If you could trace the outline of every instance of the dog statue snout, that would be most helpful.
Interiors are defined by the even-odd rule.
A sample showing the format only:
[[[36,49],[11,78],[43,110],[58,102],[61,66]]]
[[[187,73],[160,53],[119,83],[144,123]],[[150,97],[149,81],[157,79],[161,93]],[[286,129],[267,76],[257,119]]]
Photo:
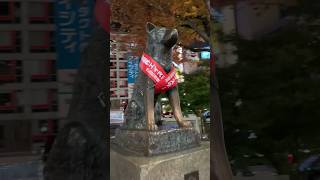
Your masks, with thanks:
[[[169,31],[169,35],[165,36],[168,37],[164,40],[167,42],[164,43],[167,48],[171,48],[172,47],[177,43],[178,37],[178,31],[176,29],[172,29],[174,30]]]

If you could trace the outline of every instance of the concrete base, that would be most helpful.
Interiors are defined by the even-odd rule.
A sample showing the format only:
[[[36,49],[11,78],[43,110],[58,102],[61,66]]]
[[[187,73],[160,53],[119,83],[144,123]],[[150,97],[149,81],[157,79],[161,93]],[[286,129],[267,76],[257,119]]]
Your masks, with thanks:
[[[193,128],[183,128],[152,131],[142,130],[124,129],[121,128],[117,129],[116,128],[115,139],[111,142],[116,144],[119,148],[117,149],[122,149],[134,154],[137,155],[151,156],[173,152],[177,152],[191,148],[196,147],[200,145],[200,134]]]
[[[198,147],[179,152],[161,155],[150,157],[146,157],[127,155],[116,151],[114,146],[113,148],[111,144],[110,155],[110,173],[111,180],[192,180],[210,180],[210,147],[209,142],[202,142],[200,147]]]

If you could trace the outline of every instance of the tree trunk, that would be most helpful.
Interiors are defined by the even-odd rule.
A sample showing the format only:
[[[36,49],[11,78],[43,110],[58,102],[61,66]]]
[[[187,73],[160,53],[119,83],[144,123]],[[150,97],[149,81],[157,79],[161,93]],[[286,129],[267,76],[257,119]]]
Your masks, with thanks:
[[[215,59],[213,51],[219,44],[220,35],[219,30],[220,32],[219,26],[214,17],[211,10],[213,6],[213,1],[211,0],[209,9],[210,11],[210,37],[211,57],[211,66],[210,85],[211,89],[210,98],[211,105],[210,109],[211,113],[211,136],[210,147],[212,148],[211,153],[211,160],[210,164],[213,170],[210,175],[212,179],[217,180],[232,180],[233,176],[231,168],[225,146],[224,136],[224,132],[222,116],[220,100],[218,90],[218,83],[216,75],[215,66]]]
[[[92,36],[87,47],[81,55],[81,63],[75,81],[73,92],[73,96],[69,111],[67,122],[60,131],[55,141],[44,170],[44,176],[46,180],[104,180],[108,179],[109,156],[107,142],[107,135],[110,131],[107,127],[108,112],[105,106],[102,105],[98,97],[100,93],[108,93],[107,88],[107,79],[109,71],[107,67],[109,48],[108,44],[109,40],[109,34],[102,29],[98,24],[95,24],[92,32]]]
[[[211,155],[211,162],[210,164],[213,170],[212,172],[211,170],[211,176],[215,180],[232,180],[232,173],[228,158],[228,157],[225,146],[224,137],[224,130],[223,125],[221,108],[218,90],[217,87],[217,81],[214,75],[211,75],[211,81],[210,79],[211,89],[211,94],[210,99],[211,105],[210,110],[212,115],[211,122],[211,136],[212,138],[210,142],[210,147],[212,148]],[[213,72],[213,70],[210,71]]]

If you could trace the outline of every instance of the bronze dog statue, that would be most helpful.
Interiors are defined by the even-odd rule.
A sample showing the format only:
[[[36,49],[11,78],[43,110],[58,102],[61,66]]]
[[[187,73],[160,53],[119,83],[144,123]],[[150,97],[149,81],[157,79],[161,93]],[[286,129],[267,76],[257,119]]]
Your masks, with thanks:
[[[159,94],[155,94],[155,84],[140,68],[138,75],[136,79],[134,91],[131,99],[129,102],[125,112],[125,120],[124,127],[128,129],[137,129],[158,130],[157,126],[155,122],[161,119],[159,104],[156,105]],[[157,27],[151,23],[147,23],[146,27],[147,35],[147,44],[145,53],[152,57],[167,73],[171,70],[172,66],[172,62],[171,51],[172,47],[176,44],[178,37],[178,33],[176,29],[170,29],[162,27]],[[191,127],[191,123],[187,121],[183,120],[183,117],[180,105],[180,101],[177,86],[176,86],[165,93],[168,96],[170,104],[172,108],[174,116],[178,124],[181,128]]]

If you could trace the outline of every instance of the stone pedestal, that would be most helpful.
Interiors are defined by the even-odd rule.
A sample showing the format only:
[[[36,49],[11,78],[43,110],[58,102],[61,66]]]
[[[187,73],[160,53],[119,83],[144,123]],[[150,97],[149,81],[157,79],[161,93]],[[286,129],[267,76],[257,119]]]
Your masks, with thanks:
[[[144,130],[122,129],[121,128],[116,130],[115,139],[111,142],[115,144],[120,147],[119,148],[127,151],[136,155],[150,156],[180,151],[199,146],[200,144],[200,135],[197,131],[192,128],[187,128],[181,129],[183,128],[165,130],[151,131]]]
[[[110,154],[110,174],[111,180],[210,180],[210,149],[209,142],[201,142],[200,146],[179,152],[160,155],[149,157],[130,155],[123,152],[119,149],[113,145],[111,145]]]

